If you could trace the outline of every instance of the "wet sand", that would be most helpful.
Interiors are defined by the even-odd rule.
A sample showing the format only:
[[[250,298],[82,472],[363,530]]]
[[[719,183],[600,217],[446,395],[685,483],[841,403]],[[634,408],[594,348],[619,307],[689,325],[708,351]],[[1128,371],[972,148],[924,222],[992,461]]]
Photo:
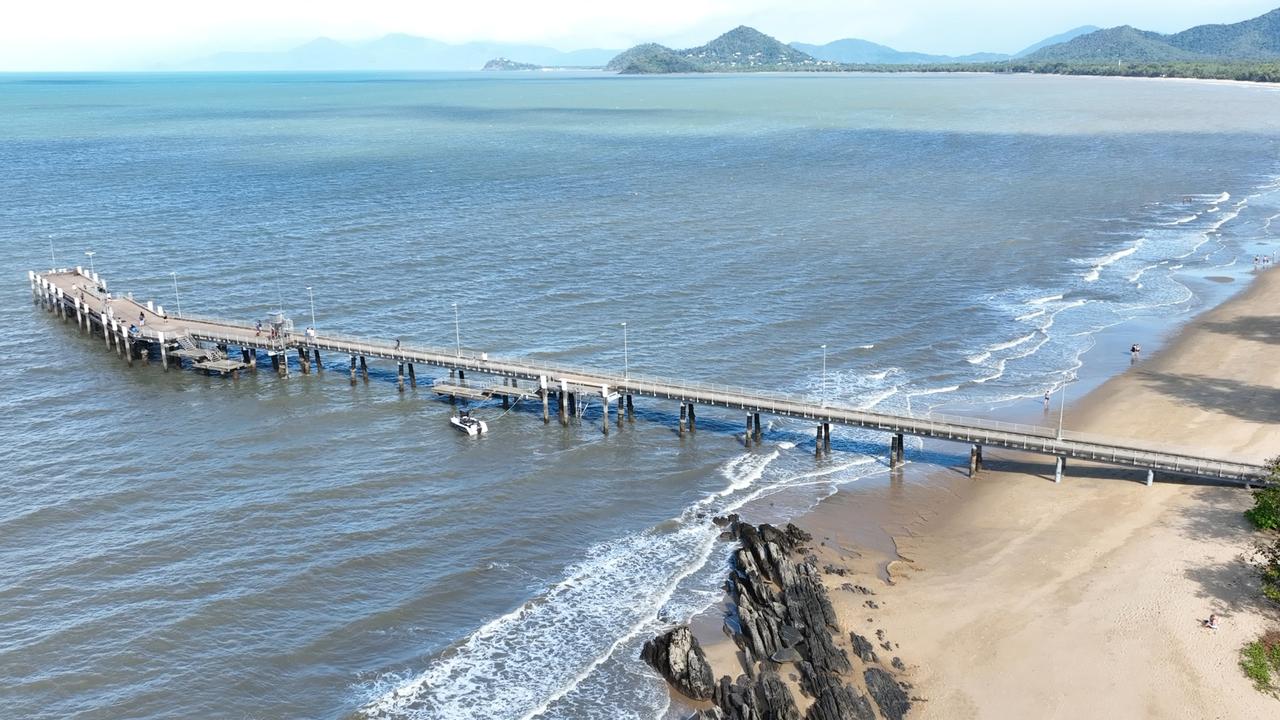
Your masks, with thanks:
[[[907,667],[914,694],[924,698],[910,714],[917,718],[1125,717],[1248,718],[1280,716],[1280,701],[1255,691],[1237,667],[1239,648],[1280,615],[1259,601],[1257,582],[1241,557],[1256,536],[1240,513],[1252,503],[1244,490],[1161,478],[1152,488],[1144,486],[1145,473],[1074,463],[1062,485],[1054,484],[1052,458],[988,450],[986,469],[971,480],[961,468],[908,469],[883,488],[838,493],[798,522],[822,542],[823,561],[845,565],[853,577],[830,576],[829,585],[844,627],[867,634],[883,629]],[[1280,273],[1262,273],[1243,293],[1192,321],[1163,350],[1109,381],[1067,410],[1067,428],[1197,448],[1209,454],[1260,461],[1280,450]],[[839,590],[850,579],[876,589],[871,608],[866,597]],[[1201,624],[1213,612],[1220,618],[1218,631]],[[885,549],[885,537],[892,537],[898,553]],[[871,507],[884,508],[882,516],[867,518]]]

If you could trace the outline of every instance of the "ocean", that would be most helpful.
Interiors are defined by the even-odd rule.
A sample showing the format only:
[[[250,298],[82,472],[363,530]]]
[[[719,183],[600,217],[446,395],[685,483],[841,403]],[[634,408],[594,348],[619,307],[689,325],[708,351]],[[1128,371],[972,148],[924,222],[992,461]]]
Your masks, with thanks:
[[[676,405],[641,399],[636,421],[603,437],[596,405],[570,428],[542,424],[538,407],[477,406],[492,432],[468,439],[448,426],[453,407],[430,393],[431,369],[421,368],[417,391],[396,393],[393,366],[373,366],[371,382],[350,386],[336,356],[323,374],[217,379],[125,363],[30,303],[26,271],[91,263],[116,289],[194,313],[248,321],[281,310],[326,332],[345,332],[618,370],[800,393],[862,408],[1040,418],[1043,393],[1076,395],[1127,364],[1130,337],[1149,342],[1247,283],[1256,257],[1280,251],[1280,96],[1275,88],[1221,83],[1029,76],[809,75],[622,77],[593,73],[448,74],[0,75],[0,398],[0,677],[6,716],[17,718],[626,718],[680,718],[663,683],[637,657],[643,640],[717,602],[729,550],[708,518],[733,511],[759,522],[790,519],[839,488],[884,481],[886,437],[835,427],[832,457],[814,460],[810,425],[768,420],[765,444],[748,452],[737,439],[745,420],[731,411],[701,410],[697,435],[676,437]],[[967,451],[960,447],[915,453],[914,461],[947,463]]]

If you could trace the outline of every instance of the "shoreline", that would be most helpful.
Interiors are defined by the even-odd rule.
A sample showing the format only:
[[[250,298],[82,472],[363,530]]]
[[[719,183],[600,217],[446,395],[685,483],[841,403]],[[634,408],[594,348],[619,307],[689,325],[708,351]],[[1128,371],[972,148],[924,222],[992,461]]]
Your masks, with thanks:
[[[1279,701],[1255,691],[1237,667],[1239,648],[1280,617],[1258,599],[1257,582],[1241,558],[1255,534],[1240,514],[1252,503],[1249,494],[1236,488],[1161,478],[1148,488],[1141,472],[1076,462],[1061,485],[1053,484],[1053,459],[1010,451],[989,451],[985,469],[972,479],[962,467],[910,466],[886,486],[842,489],[794,522],[821,543],[820,561],[834,563],[879,594],[877,609],[833,591],[837,611],[847,626],[882,629],[902,642],[901,652],[916,692],[925,698],[914,717],[965,718],[1048,716],[1260,717],[1280,711]],[[1203,447],[1260,461],[1280,451],[1280,363],[1273,346],[1280,341],[1280,273],[1262,272],[1237,293],[1182,323],[1159,349],[1067,406],[1067,423],[1072,429]],[[1197,624],[1212,612],[1224,620],[1218,631],[1206,631]],[[878,532],[891,539],[892,548],[867,540]]]

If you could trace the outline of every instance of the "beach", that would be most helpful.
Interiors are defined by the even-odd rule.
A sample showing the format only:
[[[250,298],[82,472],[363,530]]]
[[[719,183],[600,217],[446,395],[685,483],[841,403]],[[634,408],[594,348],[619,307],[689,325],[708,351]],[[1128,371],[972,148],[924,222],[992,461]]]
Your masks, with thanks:
[[[1242,559],[1256,535],[1240,514],[1252,501],[1243,489],[1161,477],[1149,488],[1142,472],[1072,463],[1062,484],[1053,483],[1053,458],[988,450],[985,469],[970,480],[966,468],[909,469],[884,489],[840,492],[797,521],[821,543],[820,562],[843,565],[854,580],[875,590],[874,601],[839,589],[852,578],[834,575],[826,578],[843,627],[869,635],[881,629],[906,665],[917,718],[1123,717],[1260,718],[1280,713],[1280,701],[1255,691],[1238,668],[1238,649],[1280,618],[1277,608],[1262,605],[1256,579]],[[1280,334],[1280,273],[1262,272],[1241,294],[1195,318],[1163,347],[1068,408],[1066,425],[1069,429],[1198,448],[1211,455],[1260,461],[1280,451],[1280,357],[1273,351]],[[888,507],[873,529],[856,527],[868,506]],[[1218,615],[1217,631],[1202,625],[1211,613]],[[892,536],[896,555],[875,538]]]

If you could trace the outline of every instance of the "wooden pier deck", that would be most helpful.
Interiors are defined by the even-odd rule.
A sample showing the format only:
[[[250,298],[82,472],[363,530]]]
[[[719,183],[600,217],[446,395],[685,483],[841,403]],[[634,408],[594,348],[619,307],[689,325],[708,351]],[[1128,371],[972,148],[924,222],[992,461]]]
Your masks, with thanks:
[[[891,435],[890,466],[903,463],[903,435],[971,444],[970,471],[980,469],[982,447],[1000,447],[1057,457],[1057,479],[1061,481],[1068,458],[1148,470],[1148,485],[1156,472],[1261,485],[1268,473],[1261,464],[1208,456],[1191,448],[1166,447],[1135,441],[969,417],[907,416],[816,402],[811,398],[753,389],[579,368],[524,359],[491,357],[486,353],[340,335],[261,330],[251,324],[204,317],[167,315],[162,307],[108,294],[102,280],[79,268],[29,274],[34,301],[69,322],[74,318],[84,331],[101,332],[107,344],[132,361],[139,345],[157,348],[164,366],[204,343],[223,349],[239,348],[245,367],[256,369],[257,351],[267,351],[276,372],[288,377],[288,353],[295,354],[302,373],[309,373],[312,365],[322,369],[322,353],[350,356],[350,381],[355,384],[358,366],[366,381],[368,359],[396,362],[399,390],[404,390],[406,367],[410,384],[416,386],[415,363],[448,369],[462,379],[468,373],[503,379],[515,386],[489,385],[480,388],[443,382],[433,387],[442,394],[476,398],[539,399],[544,421],[550,422],[552,397],[561,423],[567,423],[580,398],[593,398],[603,405],[602,431],[609,432],[611,407],[616,401],[619,426],[624,412],[630,417],[635,396],[680,402],[680,434],[696,431],[696,408],[706,406],[736,410],[747,414],[743,439],[749,444],[761,442],[761,415],[809,420],[816,424],[815,453],[830,452],[830,424],[879,430]],[[127,328],[144,320],[131,337]]]

